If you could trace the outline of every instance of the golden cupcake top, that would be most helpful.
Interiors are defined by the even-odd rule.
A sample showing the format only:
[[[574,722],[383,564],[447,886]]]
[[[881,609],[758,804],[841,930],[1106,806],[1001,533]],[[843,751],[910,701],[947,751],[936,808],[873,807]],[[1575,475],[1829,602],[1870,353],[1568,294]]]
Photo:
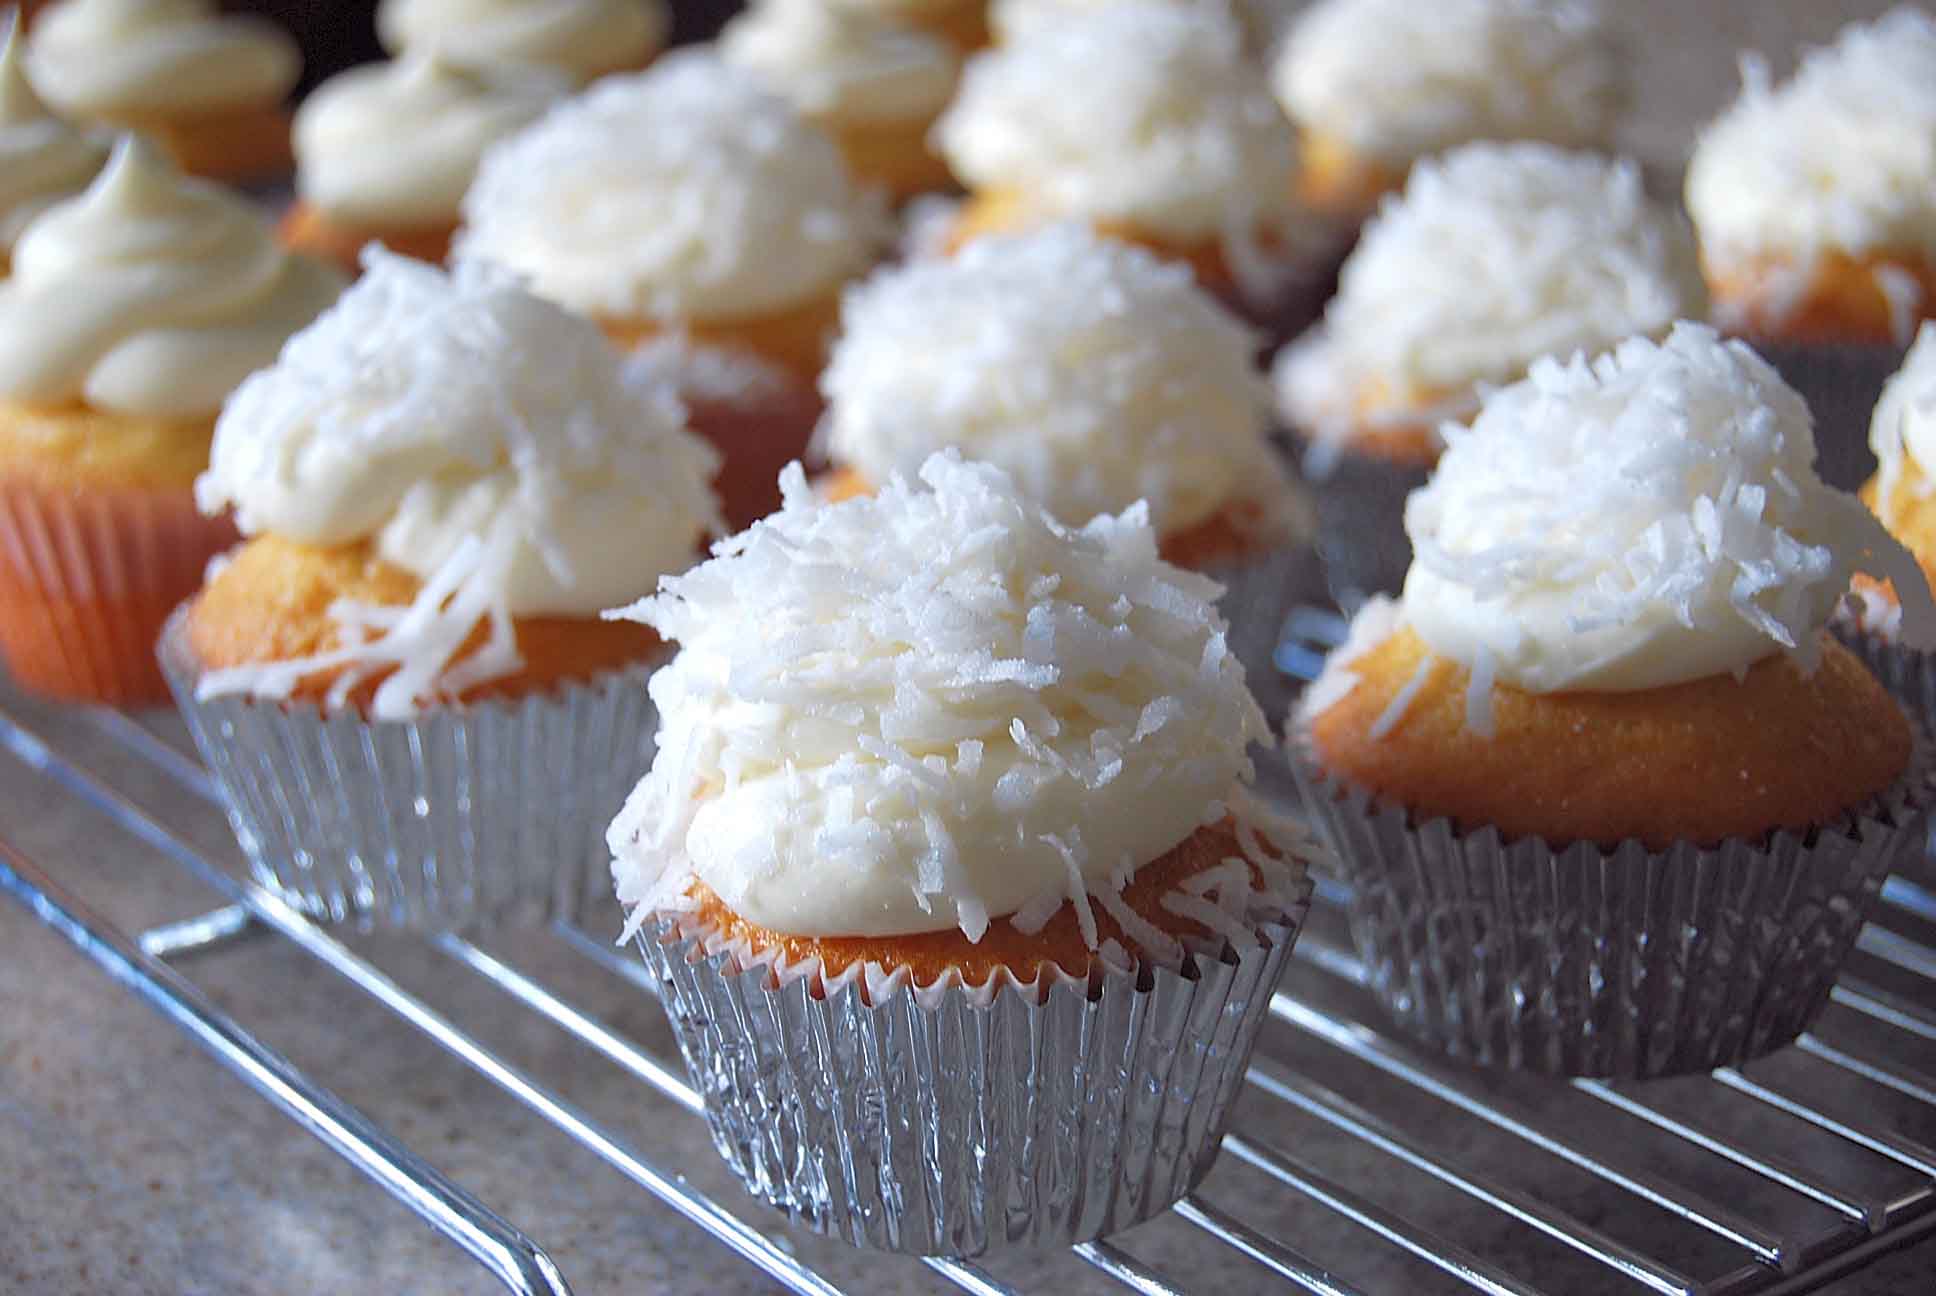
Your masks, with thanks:
[[[29,226],[14,247],[11,277],[0,282],[0,400],[43,406],[83,403],[101,411],[177,418],[212,416],[245,376],[272,361],[287,338],[315,318],[341,291],[342,279],[332,270],[278,247],[255,209],[241,196],[186,176],[136,136],[122,136],[105,168],[84,192],[49,209]]]
[[[377,229],[453,225],[485,149],[538,119],[570,87],[563,75],[534,65],[468,65],[446,54],[432,52],[354,68],[327,81],[306,98],[295,116],[293,142],[298,165],[296,186],[299,197],[338,224]]]
[[[494,261],[527,276],[535,291],[581,312],[612,319],[730,321],[775,314],[812,302],[869,265],[888,233],[883,210],[853,184],[835,143],[750,76],[703,51],[671,54],[640,75],[609,78],[556,107],[538,123],[489,149],[463,205],[465,225],[454,246],[454,256]]]
[[[23,51],[24,40],[17,17],[6,17],[4,41],[0,41],[0,267],[25,226],[50,204],[83,190],[107,159],[109,142],[75,127],[58,117],[35,92],[25,73]]]
[[[301,56],[292,38],[270,22],[220,15],[213,0],[62,0],[39,14],[29,38],[29,67],[39,91],[64,114],[79,120],[106,119],[124,123],[278,103],[292,90],[301,72]]]
[[[640,67],[666,43],[671,15],[664,0],[381,0],[376,15],[378,35],[391,54],[440,52],[465,62],[512,62],[546,64],[585,82],[611,71]]]
[[[1147,500],[1151,521],[1165,536],[1182,531],[1241,501],[1262,501],[1268,513],[1289,491],[1268,441],[1269,391],[1255,367],[1255,336],[1196,285],[1187,267],[1166,264],[1144,251],[1100,238],[1081,225],[1061,224],[1027,235],[978,239],[952,259],[915,262],[879,272],[844,299],[841,334],[820,384],[829,404],[820,433],[829,458],[874,483],[915,474],[930,454],[947,446],[1005,469],[1025,495],[1071,525]]]
[[[1752,349],[1685,322],[1660,342],[1633,338],[1597,360],[1540,360],[1526,380],[1490,394],[1469,430],[1454,429],[1432,481],[1409,499],[1404,520],[1416,554],[1399,602],[1362,613],[1352,648],[1336,656],[1305,702],[1306,714],[1321,713],[1351,689],[1351,659],[1403,623],[1427,646],[1420,672],[1442,658],[1470,671],[1467,723],[1488,733],[1494,683],[1532,694],[1634,692],[1745,672],[1779,653],[1811,672],[1823,652],[1823,630],[1857,570],[1898,582],[1912,635],[1925,640],[1936,627],[1936,610],[1914,562],[1855,498],[1823,484],[1815,473],[1812,420],[1804,403]]]
[[[1607,147],[1625,98],[1625,68],[1602,0],[1321,0],[1297,17],[1276,59],[1272,74],[1277,97],[1301,128],[1360,157],[1397,167],[1459,145],[1484,140],[1536,140],[1573,148]]]
[[[790,936],[895,935],[958,929],[976,941],[1001,919],[1033,931],[1066,905],[1119,915],[1121,889],[1137,870],[1223,817],[1251,773],[1247,744],[1268,735],[1226,641],[1213,582],[1163,563],[1140,509],[1066,530],[1026,499],[1006,473],[947,454],[931,457],[917,482],[894,477],[875,495],[826,504],[794,466],[783,479],[784,508],[716,549],[715,556],[625,612],[681,646],[649,686],[661,717],[657,758],[610,831],[620,895],[639,923],[651,910],[680,908],[696,878],[742,919]]]
[[[719,35],[718,48],[724,61],[753,73],[810,119],[848,126],[928,121],[941,111],[952,96],[962,60],[955,48],[937,35],[858,12],[831,8],[822,0],[762,0],[731,20]]]
[[[1741,97],[1700,136],[1685,182],[1687,204],[1702,239],[1703,252],[1718,273],[1741,261],[1778,254],[1803,264],[1822,253],[1905,252],[1936,261],[1936,17],[1904,6],[1873,22],[1849,26],[1828,46],[1809,51],[1791,80],[1775,86],[1764,60],[1745,56]]]
[[[1634,334],[1661,336],[1675,320],[1704,315],[1707,299],[1692,235],[1679,216],[1648,198],[1634,164],[1532,143],[1470,145],[1415,167],[1402,194],[1386,199],[1342,269],[1338,293],[1327,305],[1323,323],[1285,351],[1277,365],[1277,379],[1286,413],[1297,426],[1319,436],[1348,434],[1372,391],[1394,409],[1442,405],[1445,418],[1470,415],[1481,384],[1515,381],[1542,355],[1595,354]]]
[[[968,62],[957,98],[937,124],[934,138],[958,179],[976,191],[1012,194],[1046,217],[1120,221],[1148,234],[1189,242],[1252,237],[1259,226],[1281,223],[1290,207],[1296,146],[1290,126],[1269,93],[1262,69],[1248,57],[1237,22],[1220,6],[1180,7],[1151,0],[1074,11],[1023,40],[979,54]]]

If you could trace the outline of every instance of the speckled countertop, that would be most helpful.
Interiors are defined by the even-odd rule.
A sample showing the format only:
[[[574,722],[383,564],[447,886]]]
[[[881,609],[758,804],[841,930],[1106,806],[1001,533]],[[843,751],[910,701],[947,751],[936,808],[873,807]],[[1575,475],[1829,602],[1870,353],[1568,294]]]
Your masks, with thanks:
[[[480,1268],[297,1128],[20,907],[0,901],[0,1291],[28,1293],[486,1293],[499,1290]],[[183,969],[222,1008],[524,1229],[557,1260],[579,1293],[767,1291],[766,1280],[510,1099],[284,943],[262,937],[185,960]],[[403,985],[469,1027],[512,1064],[557,1087],[594,1119],[763,1228],[772,1222],[727,1180],[696,1121],[418,941],[366,938],[355,943]],[[1617,0],[1643,49],[1632,148],[1670,169],[1696,123],[1732,94],[1734,49],[1760,46],[1785,67],[1797,43],[1824,39],[1841,21],[1888,7],[1868,0]],[[213,897],[169,861],[58,794],[46,779],[0,753],[0,831],[125,931],[206,910]],[[1560,1292],[1613,1290],[1605,1275],[1493,1214],[1461,1207],[1382,1156],[1247,1100],[1238,1125],[1269,1132],[1276,1126],[1332,1178],[1419,1217],[1519,1274]],[[1205,1195],[1370,1292],[1448,1291],[1450,1280],[1287,1193],[1264,1191],[1255,1172],[1220,1164]],[[197,846],[232,864],[237,854],[222,822],[101,736],[82,715],[0,694],[0,704],[100,772]],[[664,1025],[653,1002],[549,940],[497,939],[490,947],[563,991],[618,1032],[664,1049]],[[1706,1275],[1722,1253],[1655,1212],[1619,1205],[1612,1193],[1528,1163],[1526,1183],[1577,1217]],[[1183,1224],[1161,1220],[1124,1240],[1134,1254],[1206,1291],[1259,1290],[1265,1273],[1224,1248],[1212,1253]],[[910,1262],[863,1256],[807,1235],[770,1230],[833,1281],[855,1291],[937,1291],[940,1281]],[[1924,1243],[1824,1290],[1895,1296],[1936,1290],[1936,1243]],[[1101,1290],[1092,1271],[1061,1255],[994,1266],[998,1276],[1042,1291]],[[1265,1050],[1335,1087],[1376,1085],[1278,1031]],[[1431,1131],[1451,1141],[1447,1150],[1504,1165],[1536,1161],[1481,1133]],[[1657,1148],[1613,1128],[1602,1106],[1584,1117],[1609,1121],[1608,1137],[1651,1165]],[[1773,1132],[1806,1164],[1817,1146],[1791,1131]],[[1531,1106],[1563,1101],[1531,1087],[1507,1086]],[[183,741],[171,716],[153,721],[165,740]],[[1751,1194],[1729,1205],[1781,1210]],[[1913,1130],[1924,1144],[1936,1143],[1936,1127]]]

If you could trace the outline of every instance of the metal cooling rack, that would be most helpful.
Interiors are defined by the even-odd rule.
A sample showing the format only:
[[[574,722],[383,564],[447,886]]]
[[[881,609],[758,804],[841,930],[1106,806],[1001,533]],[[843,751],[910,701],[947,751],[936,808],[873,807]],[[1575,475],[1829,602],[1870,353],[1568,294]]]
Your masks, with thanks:
[[[1808,1291],[1936,1231],[1936,888],[1896,877],[1817,1029],[1780,1055],[1735,1071],[1634,1087],[1477,1073],[1419,1053],[1389,1034],[1367,995],[1340,918],[1341,888],[1325,884],[1268,1027],[1219,1163],[1199,1190],[1158,1223],[1075,1251],[1095,1289],[1159,1293],[1289,1287],[1321,1294],[1377,1291],[1788,1293]],[[580,1147],[788,1291],[829,1294],[843,1289],[812,1266],[776,1215],[749,1198],[697,1189],[651,1132],[602,1126],[576,1101],[570,1075],[548,1083],[504,1060],[463,1023],[443,1016],[357,949],[207,854],[78,754],[105,740],[190,794],[197,814],[221,822],[213,789],[172,716],[89,711],[47,723],[0,694],[0,746],[121,831],[169,858],[209,888],[216,905],[196,918],[125,935],[11,844],[0,839],[0,886],[288,1115],[519,1293],[567,1293],[568,1280],[535,1241],[213,1005],[177,965],[196,952],[247,939],[287,941],[568,1136]],[[560,947],[592,977],[617,977],[650,994],[643,967],[591,911],[542,931],[429,940],[434,951],[690,1114],[688,1141],[697,1135],[699,1101],[671,1048],[626,1037],[517,964],[535,941]],[[852,1290],[953,1289],[990,1296],[1022,1289],[999,1262],[880,1260]]]

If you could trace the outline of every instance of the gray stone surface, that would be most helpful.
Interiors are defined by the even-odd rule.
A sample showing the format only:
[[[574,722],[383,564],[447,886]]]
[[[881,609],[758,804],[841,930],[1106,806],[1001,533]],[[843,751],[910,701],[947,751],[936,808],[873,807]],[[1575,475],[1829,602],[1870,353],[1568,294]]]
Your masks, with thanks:
[[[479,1268],[272,1109],[18,906],[0,902],[0,1290],[34,1293],[314,1292],[487,1293],[498,1289]],[[183,970],[222,1008],[524,1228],[558,1260],[579,1293],[770,1290],[756,1271],[285,943],[258,938],[184,961]],[[419,941],[360,938],[357,949],[645,1155],[771,1233],[849,1291],[940,1291],[940,1280],[913,1263],[869,1257],[779,1227],[726,1181],[696,1121]],[[1273,1064],[1386,1113],[1407,1133],[1696,1276],[1714,1278],[1739,1253],[1662,1212],[1416,1096],[1303,1032],[1272,1026],[1263,1053]],[[1624,0],[1641,56],[1638,112],[1629,143],[1652,163],[1671,170],[1698,121],[1733,93],[1732,50],[1757,45],[1785,66],[1795,46],[1885,4],[1796,0]],[[1534,1233],[1261,1094],[1250,1095],[1238,1127],[1375,1202],[1401,1212],[1550,1291],[1637,1291]],[[0,753],[0,831],[126,931],[200,912],[212,896],[174,864],[58,793],[47,780]],[[1662,1174],[1770,1227],[1814,1229],[1833,1222],[1823,1211],[1653,1135],[1582,1095],[1528,1082],[1480,1077],[1477,1083],[1581,1134],[1604,1154]],[[1451,1291],[1446,1276],[1226,1156],[1203,1197],[1369,1292]],[[1651,1091],[1739,1136],[1762,1141],[1837,1183],[1884,1195],[1914,1186],[1910,1172],[1734,1102],[1703,1079]],[[0,695],[0,703],[74,752],[200,848],[233,866],[236,851],[221,821],[103,739],[80,715]],[[560,989],[615,1030],[666,1054],[665,1026],[648,998],[546,937],[503,936],[490,948]],[[1271,1286],[1265,1271],[1170,1218],[1121,1238],[1122,1248],[1196,1291],[1249,1291]],[[1928,1114],[1799,1059],[1782,1058],[1768,1069],[1850,1116],[1898,1121],[1925,1145],[1936,1145]],[[1925,1243],[1825,1289],[1847,1296],[1908,1296],[1936,1286],[1936,1244]],[[997,1276],[1040,1291],[1105,1290],[1095,1273],[1066,1255],[991,1265]],[[1307,966],[1292,983],[1335,1014],[1370,1019],[1371,1006]],[[1823,1025],[1826,1037],[1855,1046],[1870,1038],[1861,1022],[1840,1013]],[[179,725],[162,715],[156,731],[179,743]],[[1902,1056],[1928,1073],[1936,1055]]]

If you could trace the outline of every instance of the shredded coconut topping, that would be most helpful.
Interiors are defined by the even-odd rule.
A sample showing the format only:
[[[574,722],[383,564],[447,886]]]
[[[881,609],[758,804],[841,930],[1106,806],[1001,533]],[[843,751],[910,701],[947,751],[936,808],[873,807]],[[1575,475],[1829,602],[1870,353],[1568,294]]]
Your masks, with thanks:
[[[1009,472],[1027,495],[1072,524],[1147,499],[1158,531],[1169,534],[1203,521],[1235,499],[1272,500],[1288,489],[1266,438],[1271,395],[1253,363],[1252,334],[1196,286],[1189,271],[1074,225],[1057,225],[1023,236],[977,240],[954,258],[884,270],[846,296],[842,332],[820,384],[829,404],[821,435],[830,458],[878,483],[897,473],[912,475],[933,451],[950,445]]]
[[[1634,334],[1660,336],[1676,319],[1703,315],[1707,301],[1692,236],[1679,218],[1646,198],[1636,166],[1536,144],[1478,144],[1416,166],[1402,196],[1387,200],[1348,260],[1323,322],[1279,357],[1276,373],[1281,402],[1294,424],[1320,434],[1344,435],[1361,416],[1355,406],[1370,389],[1398,408],[1471,399],[1482,385],[1515,381],[1539,356],[1599,352]]]
[[[687,567],[704,536],[722,526],[709,484],[718,456],[684,427],[683,409],[666,389],[627,384],[621,358],[593,324],[531,296],[506,271],[465,265],[453,274],[372,248],[361,280],[315,323],[291,339],[276,364],[244,382],[218,420],[209,469],[196,484],[197,503],[210,514],[233,505],[239,529],[326,547],[371,540],[380,556],[423,577],[423,592],[409,608],[337,607],[347,646],[319,657],[209,672],[202,691],[281,696],[321,667],[399,668],[379,689],[373,710],[380,718],[407,714],[419,703],[518,669],[509,618],[518,615],[588,615],[653,588],[660,575]],[[494,628],[490,645],[451,668],[451,658],[481,620]]]
[[[642,75],[607,78],[555,108],[532,127],[488,149],[463,206],[466,226],[453,247],[457,258],[495,261],[530,276],[534,291],[587,314],[624,319],[731,320],[783,311],[825,294],[867,265],[891,234],[882,206],[852,185],[835,143],[745,72],[730,68],[707,52],[667,55]]]
[[[1925,497],[1936,489],[1936,322],[1925,322],[1901,367],[1885,386],[1872,418],[1869,442],[1878,462],[1876,510],[1881,520],[1893,530],[1899,525],[1894,502],[1900,485],[1907,479],[1917,495]]]
[[[1029,502],[1006,474],[946,452],[928,459],[918,486],[896,475],[878,494],[829,505],[816,498],[796,464],[782,476],[783,509],[715,548],[715,556],[625,612],[682,645],[650,687],[661,716],[656,762],[610,830],[620,896],[638,922],[651,910],[676,906],[695,875],[743,918],[798,935],[891,935],[957,928],[977,940],[993,918],[1011,915],[1040,928],[1048,892],[1111,912],[1115,886],[1222,814],[1235,784],[1251,776],[1246,744],[1267,734],[1214,606],[1216,583],[1163,563],[1141,506],[1069,531]]]
[[[1272,82],[1285,109],[1302,127],[1347,146],[1354,154],[1396,165],[1479,140],[1536,140],[1569,147],[1606,147],[1625,99],[1625,67],[1600,0],[1323,0],[1298,17],[1275,63]]]
[[[1147,0],[1074,11],[1021,41],[977,56],[968,64],[957,99],[937,124],[936,138],[957,177],[976,189],[1016,192],[1051,215],[1119,219],[1181,240],[1223,238],[1236,228],[1287,225],[1295,157],[1295,135],[1269,94],[1263,73],[1244,53],[1242,30],[1222,6],[1183,7]]]
[[[1492,394],[1470,430],[1454,430],[1434,480],[1408,501],[1405,523],[1417,553],[1403,595],[1404,617],[1433,650],[1464,664],[1472,675],[1471,725],[1485,731],[1492,678],[1531,692],[1640,690],[1733,672],[1781,650],[1811,670],[1820,655],[1821,631],[1857,569],[1893,581],[1903,596],[1911,637],[1926,642],[1936,630],[1936,609],[1914,561],[1856,499],[1823,484],[1815,474],[1812,421],[1804,403],[1752,349],[1685,322],[1661,344],[1634,338],[1595,362],[1540,360],[1526,381]]]
[[[1709,259],[1719,267],[1777,252],[1805,262],[1818,251],[1907,251],[1936,257],[1936,17],[1902,6],[1874,22],[1847,26],[1832,45],[1808,52],[1792,80],[1776,88],[1764,61],[1751,55],[1742,60],[1742,96],[1701,136],[1692,156],[1686,183],[1687,202]]]

